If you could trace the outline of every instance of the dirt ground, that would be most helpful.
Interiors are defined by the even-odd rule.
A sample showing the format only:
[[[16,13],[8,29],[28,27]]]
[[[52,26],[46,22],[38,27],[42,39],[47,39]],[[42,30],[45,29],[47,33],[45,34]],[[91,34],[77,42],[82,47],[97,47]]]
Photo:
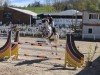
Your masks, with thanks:
[[[20,42],[24,44],[20,44],[19,49],[19,55],[17,60],[13,60],[3,61],[0,62],[0,75],[75,75],[81,71],[81,70],[85,68],[84,67],[76,69],[78,70],[74,70],[70,67],[67,67],[66,65],[66,69],[63,69],[64,62],[65,48],[66,40],[60,40],[60,45],[57,52],[59,53],[56,56],[56,50],[53,48],[51,51],[50,45],[36,46],[31,45],[30,43],[35,43],[37,39],[37,38],[21,37],[20,38]],[[76,46],[79,50],[79,51],[85,55],[85,60],[86,62],[89,53],[91,53],[92,54],[96,45],[98,46],[98,47],[94,56],[93,59],[94,60],[98,57],[100,56],[100,43],[98,42],[93,42],[79,41],[75,41]],[[7,39],[0,39],[1,40],[0,45],[0,47],[2,47],[6,40]],[[45,56],[49,58],[37,57],[38,56]],[[62,59],[60,60],[56,59],[58,58]],[[24,43],[27,42],[29,43]],[[53,51],[53,55],[52,53]]]

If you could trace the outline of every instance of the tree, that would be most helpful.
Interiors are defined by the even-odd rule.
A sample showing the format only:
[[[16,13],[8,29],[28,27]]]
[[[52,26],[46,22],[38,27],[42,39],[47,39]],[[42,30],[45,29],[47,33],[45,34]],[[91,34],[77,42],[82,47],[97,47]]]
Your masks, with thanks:
[[[9,0],[5,0],[3,5],[4,7],[8,7],[10,5],[10,1]]]
[[[4,1],[6,0],[0,0],[0,6],[2,6]]]
[[[36,1],[36,2],[29,4],[28,7],[39,7],[43,5],[39,2],[37,1]]]
[[[70,2],[73,8],[81,11],[85,10],[92,11],[100,11],[99,4],[100,6],[100,1],[98,0],[75,0]]]
[[[87,0],[86,3],[86,10],[93,11],[100,11],[99,6],[99,0]]]
[[[26,7],[31,7],[31,4],[30,4]]]
[[[66,5],[68,5],[66,1],[61,1],[63,2],[56,2],[53,4],[53,8],[54,6],[55,10],[60,11],[67,10],[68,8],[68,6]]]

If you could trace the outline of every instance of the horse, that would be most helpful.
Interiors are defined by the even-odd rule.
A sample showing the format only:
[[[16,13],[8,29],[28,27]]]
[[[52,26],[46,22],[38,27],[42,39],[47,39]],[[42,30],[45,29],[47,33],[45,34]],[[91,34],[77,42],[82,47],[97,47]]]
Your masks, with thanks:
[[[59,45],[59,35],[56,30],[56,32],[53,32],[54,30],[48,22],[48,20],[43,20],[45,21],[42,21],[43,28],[40,29],[40,30],[42,33],[42,37],[46,39],[47,39],[47,40],[49,43],[51,47],[51,52],[52,50],[52,48],[55,47],[56,51],[56,56],[57,54],[57,49]],[[53,51],[52,54],[54,54]],[[54,43],[54,47],[53,45]],[[53,43],[53,44],[52,45],[52,43]]]

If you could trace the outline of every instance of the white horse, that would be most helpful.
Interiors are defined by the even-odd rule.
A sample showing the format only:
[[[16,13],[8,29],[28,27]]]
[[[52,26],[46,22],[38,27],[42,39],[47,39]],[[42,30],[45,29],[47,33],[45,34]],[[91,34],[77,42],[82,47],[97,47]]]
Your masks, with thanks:
[[[52,54],[54,54],[52,50],[53,48],[54,46],[56,50],[56,56],[57,54],[57,49],[59,45],[59,35],[56,30],[55,34],[54,35],[53,29],[49,24],[47,20],[45,20],[43,24],[42,22],[43,26],[43,28],[41,30],[43,37],[47,39],[51,47]]]

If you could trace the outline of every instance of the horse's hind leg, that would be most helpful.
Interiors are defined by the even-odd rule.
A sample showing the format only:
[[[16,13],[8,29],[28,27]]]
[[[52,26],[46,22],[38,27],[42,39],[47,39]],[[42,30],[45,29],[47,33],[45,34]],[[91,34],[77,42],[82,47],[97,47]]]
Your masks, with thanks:
[[[57,46],[55,46],[56,51],[56,55],[58,55],[57,50]]]
[[[52,54],[58,55],[57,50],[57,46],[56,45],[54,46],[51,45],[51,48]],[[54,54],[53,50],[53,46],[55,50],[56,50]]]
[[[57,40],[56,39],[55,44],[56,55],[58,55],[57,51],[58,49],[58,45],[59,41]]]

